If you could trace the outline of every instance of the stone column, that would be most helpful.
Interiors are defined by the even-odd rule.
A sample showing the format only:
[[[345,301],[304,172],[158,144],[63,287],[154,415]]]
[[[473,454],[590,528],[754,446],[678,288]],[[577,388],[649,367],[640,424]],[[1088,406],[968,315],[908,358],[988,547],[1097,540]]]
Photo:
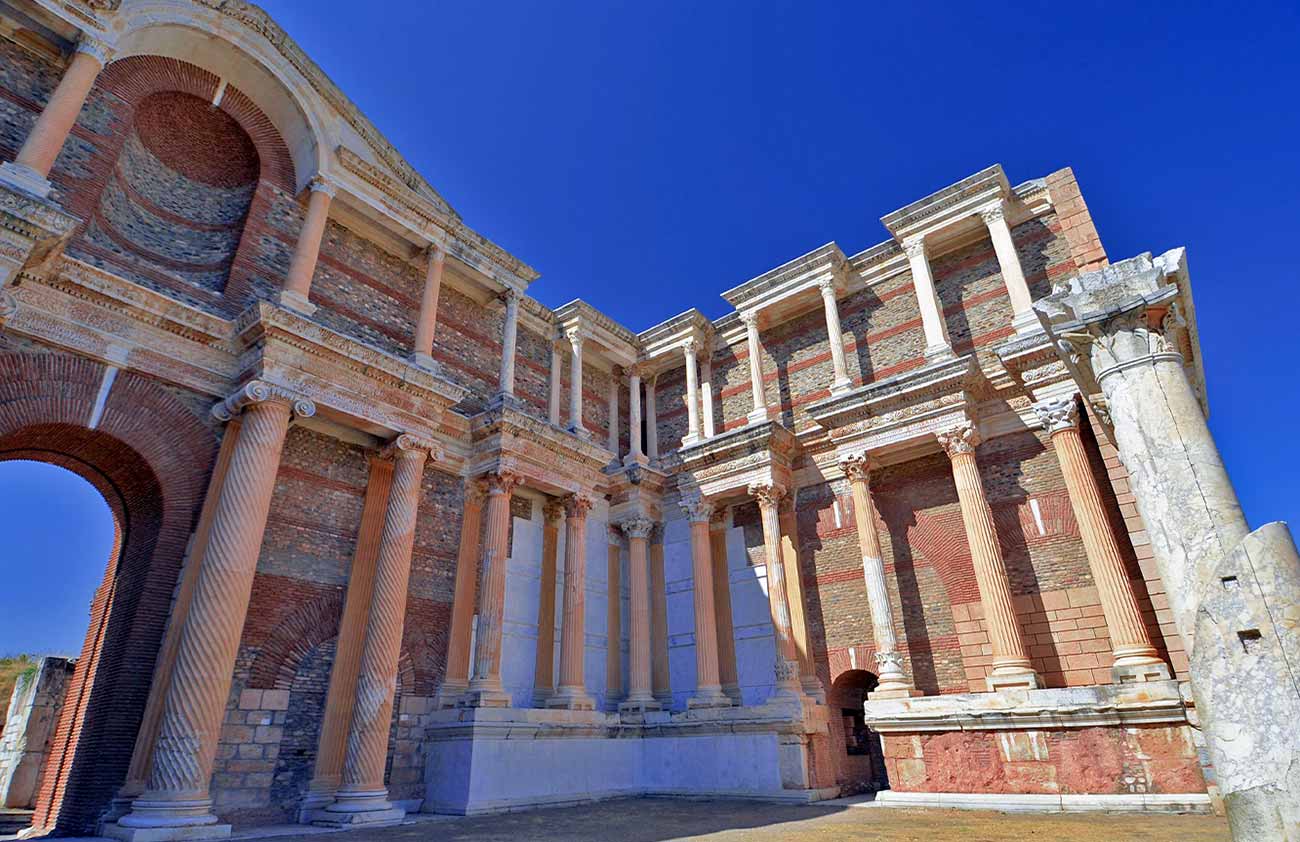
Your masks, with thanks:
[[[822,298],[828,335],[832,356],[834,379],[831,386],[831,393],[838,394],[851,389],[853,385],[848,373],[841,326],[837,302],[834,278],[827,278],[819,282],[818,286]]]
[[[840,463],[851,486],[855,521],[859,539],[865,585],[872,623],[875,658],[878,668],[878,683],[870,698],[895,698],[921,695],[903,669],[903,658],[898,649],[885,575],[882,551],[875,523],[876,513],[869,485],[869,466],[867,456],[848,457]]]
[[[659,457],[657,419],[656,394],[656,387],[657,375],[652,375],[645,380],[646,396],[647,444],[647,455],[650,462],[655,462]]]
[[[488,493],[486,507],[486,527],[483,552],[480,566],[478,626],[474,674],[467,693],[459,704],[470,707],[508,707],[511,703],[511,696],[504,691],[501,679],[502,635],[508,541],[511,522],[510,503],[512,492],[520,480],[506,471],[487,475]]]
[[[241,429],[222,488],[204,559],[177,652],[146,790],[132,803],[132,811],[109,829],[127,838],[197,838],[229,835],[229,825],[217,825],[208,793],[217,743],[230,690],[234,667],[284,440],[292,414],[313,415],[315,406],[265,382],[253,381],[213,408],[213,415],[225,422],[243,412]]]
[[[702,419],[702,429],[704,438],[709,439],[716,435],[714,404],[711,348],[706,347],[700,361],[700,384]]]
[[[48,176],[79,115],[100,71],[109,61],[112,51],[108,44],[83,34],[70,63],[12,163],[7,163],[0,167],[0,178],[42,198],[46,197],[51,189]]]
[[[548,702],[548,707],[561,707],[573,710],[594,710],[594,701],[585,689],[584,669],[585,661],[585,581],[586,559],[586,519],[593,502],[589,497],[575,494],[565,498],[566,530],[563,614],[562,625],[560,669],[560,685]]]
[[[644,464],[648,461],[643,451],[642,446],[641,366],[635,365],[628,369],[629,381],[629,451],[624,460],[625,464]]]
[[[1008,688],[1037,688],[1039,682],[1030,662],[1013,605],[1009,580],[994,525],[992,513],[985,497],[975,454],[980,439],[973,425],[966,423],[938,435],[938,440],[950,459],[964,525],[970,549],[993,656],[992,668],[987,680],[990,691]]]
[[[713,568],[714,600],[718,648],[719,674],[722,690],[734,704],[741,705],[742,701],[738,680],[732,611],[726,534],[727,526],[727,513],[725,509],[715,513],[710,523],[711,560]]]
[[[508,288],[503,292],[505,303],[505,318],[503,330],[502,353],[498,392],[498,396],[505,402],[514,399],[515,377],[515,365],[520,294],[512,288]]]
[[[308,183],[309,195],[307,211],[296,244],[280,297],[280,302],[284,306],[308,315],[314,312],[316,308],[309,300],[310,289],[318,260],[322,239],[327,225],[329,208],[338,188],[318,174]]]
[[[926,361],[951,358],[953,353],[941,301],[938,295],[928,259],[924,236],[917,235],[904,241],[903,246],[907,255],[926,340]]]
[[[979,211],[979,215],[988,229],[1013,311],[1013,325],[1020,334],[1032,333],[1042,329],[1032,307],[1032,299],[1005,214],[1005,203],[1000,199],[994,204]]]
[[[786,490],[778,484],[757,483],[749,486],[749,493],[757,499],[760,509],[764,539],[768,600],[773,625],[776,651],[774,697],[803,700],[798,655],[793,635],[781,548],[781,540],[778,508]]]
[[[435,243],[428,248],[425,284],[422,292],[421,307],[416,326],[413,354],[414,362],[424,368],[436,371],[438,367],[432,356],[432,348],[436,329],[441,282],[446,256],[446,250],[441,244]]]
[[[435,705],[440,708],[455,707],[468,689],[471,641],[473,628],[481,526],[486,487],[484,481],[471,479],[465,482],[464,499],[459,547],[457,559],[447,658],[444,679],[435,698]]]
[[[580,437],[587,438],[591,434],[583,425],[583,362],[582,358],[585,339],[583,332],[577,328],[572,328],[565,333],[571,347],[570,368],[570,418],[569,431]]]
[[[633,713],[657,710],[661,707],[652,694],[649,572],[647,542],[654,523],[644,518],[633,518],[620,522],[620,526],[629,539],[630,625],[629,688],[627,699],[619,706],[620,712]]]
[[[789,494],[779,509],[778,521],[781,529],[781,548],[792,633],[798,658],[801,687],[806,695],[824,704],[825,693],[817,676],[815,663],[811,651],[802,588],[802,579],[798,555],[796,514],[793,506],[795,494]]]
[[[414,435],[400,434],[386,452],[395,464],[382,534],[379,541],[374,585],[356,687],[355,699],[341,783],[334,800],[314,821],[332,825],[389,824],[399,823],[406,811],[390,803],[384,779],[410,573],[411,557],[425,465],[435,445]]]
[[[614,456],[616,462],[620,457],[619,412],[619,392],[620,386],[617,367],[612,367],[611,372],[611,381],[608,394],[608,448]]]
[[[698,378],[696,367],[696,355],[698,344],[693,340],[688,340],[683,346],[686,388],[685,400],[687,405],[688,431],[682,445],[692,444],[700,440],[699,400]]]
[[[1112,646],[1112,673],[1117,683],[1163,680],[1171,677],[1168,666],[1161,660],[1150,640],[1120,553],[1119,546],[1102,503],[1099,489],[1081,440],[1076,398],[1072,396],[1036,404],[1035,409],[1050,437],[1057,454],[1095,583],[1098,590]]]
[[[562,362],[562,355],[564,344],[563,340],[554,340],[551,344],[549,379],[548,404],[548,422],[555,426],[560,426],[561,422]]]
[[[552,499],[543,506],[544,519],[539,598],[537,650],[536,654],[533,703],[540,708],[546,705],[554,692],[554,649],[556,626],[555,605],[557,585],[558,539],[560,521],[564,513],[564,504],[559,500]]]
[[[662,536],[662,526],[656,524],[650,535],[648,548],[650,592],[652,693],[664,708],[671,708],[672,696],[668,657],[666,582]]]
[[[621,538],[619,529],[612,524],[607,526],[608,540],[607,563],[607,633],[606,672],[606,709],[617,709],[617,700],[622,696],[621,621]]]
[[[731,701],[722,691],[719,674],[717,632],[714,598],[713,575],[709,530],[712,507],[707,501],[697,497],[682,500],[680,504],[685,512],[690,526],[694,596],[694,623],[697,684],[695,694],[687,701],[688,708],[730,707]]]
[[[761,360],[761,348],[759,334],[759,313],[754,311],[740,313],[740,317],[746,328],[749,365],[753,405],[753,409],[747,418],[751,423],[762,422],[770,419],[769,409],[766,401]]]

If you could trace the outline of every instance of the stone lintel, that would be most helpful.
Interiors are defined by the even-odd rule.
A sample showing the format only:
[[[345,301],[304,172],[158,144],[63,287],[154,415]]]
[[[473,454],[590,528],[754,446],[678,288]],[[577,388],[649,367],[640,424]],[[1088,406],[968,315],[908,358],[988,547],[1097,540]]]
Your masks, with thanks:
[[[925,236],[929,239],[963,232],[966,228],[983,228],[983,222],[976,214],[977,210],[993,202],[1014,199],[1015,195],[1000,163],[987,168],[882,217],[881,222],[898,241],[917,235]]]
[[[684,493],[693,491],[714,498],[743,493],[753,483],[789,485],[794,461],[801,449],[795,434],[775,420],[750,425],[706,439],[677,451],[681,462],[677,488]]]
[[[810,305],[820,306],[820,297],[817,293],[818,283],[830,279],[841,293],[848,284],[847,272],[848,262],[842,251],[836,243],[830,242],[723,293],[720,295],[738,311],[750,312],[763,311],[771,317],[778,309],[784,313],[806,308]]]

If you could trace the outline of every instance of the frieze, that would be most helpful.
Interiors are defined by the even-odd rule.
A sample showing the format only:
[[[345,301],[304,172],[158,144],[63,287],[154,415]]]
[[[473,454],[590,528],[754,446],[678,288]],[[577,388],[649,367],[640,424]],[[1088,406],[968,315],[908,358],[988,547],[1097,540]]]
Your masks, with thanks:
[[[974,399],[983,391],[984,378],[972,354],[952,360],[940,362],[875,383],[861,386],[842,395],[829,397],[808,407],[809,414],[835,438],[844,428],[872,417],[888,417],[893,414],[916,406],[915,414],[929,410],[925,404],[941,406],[938,402],[953,395],[963,395],[965,399]]]

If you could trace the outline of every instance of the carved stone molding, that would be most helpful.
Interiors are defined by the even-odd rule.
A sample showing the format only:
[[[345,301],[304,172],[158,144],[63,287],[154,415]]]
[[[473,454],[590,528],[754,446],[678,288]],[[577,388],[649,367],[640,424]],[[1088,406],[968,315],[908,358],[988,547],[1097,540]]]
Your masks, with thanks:
[[[619,526],[629,538],[638,538],[645,539],[649,538],[655,527],[655,523],[649,519],[645,518],[630,518],[619,522]]]
[[[232,394],[212,407],[211,413],[218,421],[227,422],[240,414],[247,407],[253,404],[271,400],[275,400],[290,404],[295,416],[301,418],[311,417],[317,412],[314,402],[279,386],[258,380],[253,380],[243,385]]]
[[[105,66],[111,61],[116,49],[113,46],[102,40],[84,33],[76,46],[76,52],[86,54],[97,60],[101,66]]]
[[[507,470],[486,474],[485,479],[488,495],[508,495],[521,484],[521,478]]]
[[[481,507],[487,495],[486,483],[481,479],[468,479],[465,481],[464,498],[466,507]]]
[[[853,482],[869,482],[872,462],[866,454],[861,454],[842,458],[839,464],[847,479]]]
[[[421,457],[426,456],[435,461],[441,460],[443,453],[441,446],[437,443],[425,438],[409,433],[403,433],[398,436],[383,449],[383,455],[387,458],[397,459]]]
[[[926,253],[926,247],[923,234],[906,238],[903,242],[903,248],[906,254],[909,259],[915,259],[919,257],[925,257]]]
[[[1000,201],[992,205],[980,208],[977,212],[984,224],[988,226],[1005,219],[1005,208],[1003,203]]]
[[[317,174],[310,179],[308,186],[309,191],[314,193],[319,192],[333,198],[337,195],[338,187],[334,182],[322,174]]]
[[[950,459],[962,454],[973,454],[980,441],[979,433],[971,422],[965,422],[949,430],[937,433],[936,436],[941,446]]]
[[[545,523],[549,525],[557,524],[563,517],[565,513],[565,504],[563,500],[555,498],[551,498],[543,505],[542,509]]]
[[[712,519],[714,507],[711,502],[700,496],[693,496],[681,499],[679,504],[686,515],[688,521],[692,523],[707,523]]]
[[[779,506],[780,502],[786,495],[786,489],[782,485],[774,483],[753,483],[748,488],[749,494],[755,498],[761,506]]]
[[[1034,409],[1044,428],[1049,434],[1078,427],[1078,405],[1073,396],[1069,397],[1044,401],[1034,405]]]
[[[563,503],[566,516],[569,520],[584,520],[593,505],[593,501],[589,496],[578,494],[573,494],[564,498]]]

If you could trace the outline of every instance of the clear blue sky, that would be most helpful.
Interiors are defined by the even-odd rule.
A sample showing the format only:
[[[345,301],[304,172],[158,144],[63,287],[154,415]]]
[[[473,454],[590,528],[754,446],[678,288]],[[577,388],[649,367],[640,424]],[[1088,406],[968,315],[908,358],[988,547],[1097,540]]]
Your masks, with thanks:
[[[579,295],[637,331],[692,305],[715,317],[728,309],[717,293],[833,239],[849,254],[886,238],[879,216],[997,161],[1016,182],[1072,165],[1112,259],[1184,245],[1188,250],[1210,391],[1211,423],[1253,526],[1275,519],[1300,520],[1300,445],[1291,420],[1300,416],[1300,340],[1293,325],[1300,294],[1294,257],[1300,229],[1300,11],[1298,4],[1016,4],[821,3],[803,2],[383,2],[266,0],[264,6],[472,225],[543,272],[532,293],[552,307]],[[0,473],[0,503],[10,496],[7,476]],[[13,510],[0,504],[6,529]]]

